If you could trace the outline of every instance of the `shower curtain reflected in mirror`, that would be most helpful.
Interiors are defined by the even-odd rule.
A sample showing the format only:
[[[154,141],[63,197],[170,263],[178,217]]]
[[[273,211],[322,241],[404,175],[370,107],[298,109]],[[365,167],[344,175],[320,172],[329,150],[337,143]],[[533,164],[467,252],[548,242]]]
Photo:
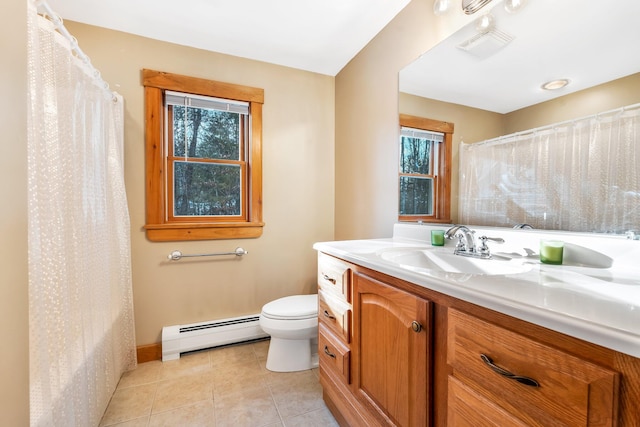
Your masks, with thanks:
[[[462,144],[460,148],[460,181],[459,222],[467,224],[511,227],[519,223],[527,223],[538,229],[625,234],[626,230],[640,229],[640,104],[586,118],[557,124],[473,144]]]
[[[51,20],[38,16],[35,2],[28,1],[28,56],[29,60],[28,179],[30,410],[31,426],[97,426],[122,373],[136,364],[130,258],[130,229],[124,184],[123,159],[123,99],[108,90],[93,68],[72,51],[74,41],[60,34]]]

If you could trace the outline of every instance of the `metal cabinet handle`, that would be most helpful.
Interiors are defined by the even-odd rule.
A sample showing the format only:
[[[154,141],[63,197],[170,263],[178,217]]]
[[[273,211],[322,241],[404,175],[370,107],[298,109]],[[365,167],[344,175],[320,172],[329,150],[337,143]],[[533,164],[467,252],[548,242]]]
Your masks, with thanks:
[[[332,278],[326,274],[324,273],[322,273],[322,275],[323,279],[332,283],[332,284],[336,284],[336,279]]]
[[[422,326],[419,322],[415,321],[414,320],[411,324],[412,330],[417,333],[418,333],[422,330]]]
[[[332,358],[336,358],[336,355],[330,352],[328,347],[326,344],[324,347],[324,353],[328,355],[328,356]]]
[[[539,387],[540,385],[537,381],[531,378],[523,376],[516,375],[494,364],[492,359],[488,356],[482,353],[480,356],[483,362],[491,368],[495,372],[505,377],[516,381],[529,386],[535,387]]]
[[[332,320],[335,320],[336,318],[336,317],[332,315],[326,310],[324,310],[324,316]]]

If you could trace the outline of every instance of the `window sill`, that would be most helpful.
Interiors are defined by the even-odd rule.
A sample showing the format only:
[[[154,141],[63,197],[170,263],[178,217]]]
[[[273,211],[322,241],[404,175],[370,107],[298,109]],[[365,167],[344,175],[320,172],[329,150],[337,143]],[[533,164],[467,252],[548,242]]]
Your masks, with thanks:
[[[178,241],[203,240],[235,239],[252,238],[261,237],[264,224],[263,222],[250,223],[246,222],[239,222],[237,223],[220,223],[210,224],[194,223],[172,224],[148,224],[144,226],[147,238],[151,241],[157,242]]]

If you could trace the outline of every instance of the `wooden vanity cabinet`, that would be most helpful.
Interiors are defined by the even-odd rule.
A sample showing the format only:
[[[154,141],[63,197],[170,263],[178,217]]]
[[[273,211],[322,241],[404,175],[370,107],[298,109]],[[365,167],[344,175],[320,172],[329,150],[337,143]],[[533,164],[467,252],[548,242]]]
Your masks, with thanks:
[[[318,253],[318,311],[319,323],[318,352],[320,379],[325,400],[337,419],[344,425],[358,425],[356,420],[363,419],[350,414],[358,414],[358,409],[349,404],[347,396],[351,379],[351,349],[350,344],[352,340],[352,275],[351,266],[343,261],[322,253]],[[345,413],[345,417],[341,417],[341,413]]]
[[[454,309],[448,309],[448,335],[447,362],[451,369],[448,388],[448,416],[451,424],[468,412],[460,398],[462,394],[473,397],[466,403],[480,418],[500,420],[497,425],[503,425],[503,416],[511,416],[514,425],[523,425],[543,427],[558,426],[616,426],[619,379],[618,373],[482,320]]]
[[[354,331],[352,349],[352,361],[353,391],[364,406],[368,408],[382,425],[413,426],[429,426],[428,408],[429,404],[431,324],[430,302],[377,280],[365,274],[354,273],[354,299],[353,303],[354,315]]]
[[[346,287],[350,293],[341,300],[349,309],[333,321],[320,313],[320,379],[326,404],[342,426],[471,426],[545,426],[584,426],[639,427],[640,423],[640,359],[580,340],[335,258],[320,254],[344,272],[342,282],[329,280],[319,275],[319,292]],[[520,382],[508,377],[509,373],[525,379]],[[329,313],[341,314],[342,307]],[[324,354],[325,346],[334,357]]]

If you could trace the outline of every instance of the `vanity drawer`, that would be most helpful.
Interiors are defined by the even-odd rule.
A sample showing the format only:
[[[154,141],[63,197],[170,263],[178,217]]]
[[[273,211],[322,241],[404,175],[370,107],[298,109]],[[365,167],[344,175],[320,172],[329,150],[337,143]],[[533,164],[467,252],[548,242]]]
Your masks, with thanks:
[[[529,338],[455,310],[448,309],[448,328],[447,361],[454,377],[482,392],[481,394],[527,424],[534,426],[614,426],[616,422],[619,381],[619,374],[554,348],[547,346]],[[533,379],[540,385],[527,385],[508,377],[509,373],[519,376],[520,380]],[[502,375],[494,371],[503,369]],[[484,361],[481,355],[486,356]]]
[[[344,297],[347,302],[351,302],[351,279],[350,281],[351,271],[349,265],[342,261],[322,253],[318,253],[318,284],[320,288]]]
[[[346,385],[350,383],[350,351],[347,346],[334,336],[322,322],[319,325],[318,353],[321,366],[345,380]]]
[[[447,423],[450,426],[461,427],[496,426],[525,427],[527,425],[494,403],[452,376],[448,376]]]
[[[351,329],[351,319],[352,313],[351,306],[345,302],[337,298],[330,293],[319,288],[318,295],[319,310],[318,314],[320,322],[324,324],[337,335],[344,340],[345,343],[350,343]]]

